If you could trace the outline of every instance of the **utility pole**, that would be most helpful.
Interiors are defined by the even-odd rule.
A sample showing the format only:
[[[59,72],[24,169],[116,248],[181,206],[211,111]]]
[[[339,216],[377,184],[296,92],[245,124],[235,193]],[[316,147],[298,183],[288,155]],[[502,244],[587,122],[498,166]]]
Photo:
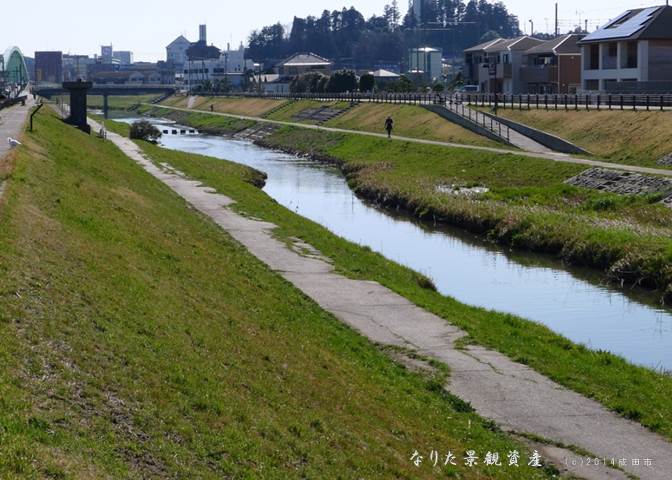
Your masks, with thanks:
[[[530,36],[534,36],[534,22],[531,18],[529,21],[529,22],[531,25],[531,31]]]
[[[559,35],[559,25],[558,8],[558,4],[556,1],[555,6],[555,36],[558,37]]]

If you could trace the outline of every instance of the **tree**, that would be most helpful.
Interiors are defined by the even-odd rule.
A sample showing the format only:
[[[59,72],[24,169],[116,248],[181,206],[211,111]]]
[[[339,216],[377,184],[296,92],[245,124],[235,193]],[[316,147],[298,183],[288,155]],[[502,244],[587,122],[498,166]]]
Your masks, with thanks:
[[[372,92],[375,87],[375,77],[371,74],[365,74],[360,77],[359,88],[360,92]]]
[[[130,139],[136,139],[141,140],[153,143],[157,143],[160,138],[161,138],[162,134],[156,127],[146,120],[141,120],[133,123],[130,129]]]
[[[344,70],[334,73],[331,77],[327,85],[327,92],[332,93],[336,93],[353,92],[357,90],[358,82],[354,71],[348,70]]]

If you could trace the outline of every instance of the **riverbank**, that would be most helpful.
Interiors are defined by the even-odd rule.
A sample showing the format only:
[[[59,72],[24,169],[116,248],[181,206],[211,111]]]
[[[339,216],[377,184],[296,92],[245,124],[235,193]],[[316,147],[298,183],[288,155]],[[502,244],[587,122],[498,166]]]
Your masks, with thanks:
[[[580,165],[556,163],[513,154],[507,155],[371,138],[342,133],[283,127],[261,142],[266,146],[313,157],[336,164],[341,168],[358,195],[390,208],[405,210],[419,218],[460,227],[511,247],[551,254],[573,265],[586,266],[602,270],[609,281],[660,291],[661,301],[672,304],[672,210],[658,203],[661,199],[656,195],[630,197],[600,192],[567,185],[565,181],[586,169]],[[143,112],[170,118],[197,127],[206,123],[229,133],[244,129],[248,121],[193,112],[144,107]],[[484,187],[489,191],[476,197],[450,193],[474,186]]]
[[[17,478],[222,478],[228,476],[282,478],[324,477],[431,478],[444,474],[469,478],[549,478],[551,471],[521,467],[521,472],[481,465],[471,469],[462,465],[433,468],[426,459],[420,469],[411,464],[410,456],[417,448],[427,460],[432,449],[450,450],[461,458],[469,448],[504,452],[526,449],[471,412],[466,404],[438,389],[448,372],[439,365],[415,373],[390,360],[390,355],[404,358],[404,352],[383,351],[346,327],[260,263],[211,222],[202,217],[110,143],[82,133],[43,112],[36,117],[34,133],[25,133],[0,211],[0,393],[0,477]],[[228,163],[225,176],[238,189],[262,194],[251,184],[260,181],[259,173]]]
[[[432,291],[432,283],[423,276],[389,261],[365,248],[359,247],[336,237],[324,228],[293,213],[278,205],[255,187],[239,185],[228,162],[167,150],[142,143],[144,151],[156,162],[165,163],[236,200],[236,208],[246,215],[274,223],[280,227],[276,232],[282,239],[299,238],[313,246],[330,259],[339,271],[353,278],[376,281],[468,332],[470,337],[465,344],[480,344],[499,351],[516,361],[523,363],[561,384],[598,401],[621,415],[640,422],[651,429],[672,439],[672,424],[665,420],[672,411],[672,404],[669,399],[672,391],[672,377],[666,374],[635,366],[616,356],[603,352],[596,352],[571,342],[542,325],[512,316],[466,306]],[[115,125],[123,135],[127,130],[126,125]]]
[[[560,111],[500,109],[498,115],[558,136],[572,142],[589,151],[597,157],[612,162],[658,168],[663,168],[667,166],[658,162],[672,153],[672,113],[656,111],[618,111],[613,111]]]

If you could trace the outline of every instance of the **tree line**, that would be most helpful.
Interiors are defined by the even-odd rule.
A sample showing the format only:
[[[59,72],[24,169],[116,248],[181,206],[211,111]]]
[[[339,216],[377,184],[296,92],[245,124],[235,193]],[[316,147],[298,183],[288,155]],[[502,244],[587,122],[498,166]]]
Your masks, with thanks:
[[[496,37],[510,37],[520,34],[517,17],[509,13],[502,1],[492,3],[485,0],[422,0],[421,18],[416,18],[412,8],[403,16],[397,0],[393,0],[380,15],[374,15],[367,19],[354,7],[331,11],[326,10],[319,16],[295,17],[289,30],[279,23],[256,30],[250,34],[248,56],[258,62],[269,64],[285,58],[294,53],[309,51],[333,60],[341,67],[358,68],[371,68],[377,65],[397,65],[404,61],[408,49],[421,44],[443,49],[445,55],[460,55],[465,48]]]

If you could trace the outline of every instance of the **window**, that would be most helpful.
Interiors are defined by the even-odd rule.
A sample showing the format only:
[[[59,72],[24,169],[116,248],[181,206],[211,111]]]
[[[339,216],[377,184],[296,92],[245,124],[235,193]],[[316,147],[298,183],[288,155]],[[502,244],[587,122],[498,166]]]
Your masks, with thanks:
[[[586,83],[586,90],[592,91],[596,91],[599,90],[599,80],[587,80]]]
[[[631,41],[626,44],[627,51],[626,62],[625,68],[638,68],[638,45],[636,41]]]

